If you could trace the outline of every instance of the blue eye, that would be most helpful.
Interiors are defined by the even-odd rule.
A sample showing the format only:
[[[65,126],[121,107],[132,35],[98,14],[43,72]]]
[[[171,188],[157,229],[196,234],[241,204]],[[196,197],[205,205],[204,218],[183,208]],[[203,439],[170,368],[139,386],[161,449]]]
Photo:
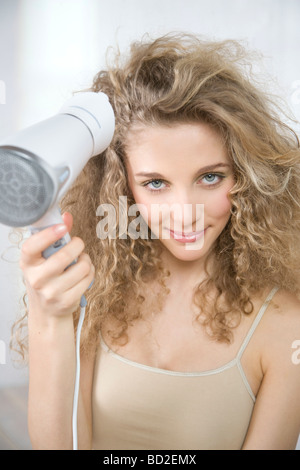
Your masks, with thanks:
[[[151,191],[159,191],[164,188],[164,184],[162,180],[156,179],[154,180],[152,180],[144,184],[144,186],[148,188]]]
[[[215,182],[215,178],[218,176],[214,174],[208,174],[206,175],[205,175],[203,179],[204,179],[209,183],[213,183]]]
[[[162,181],[160,180],[154,180],[149,184],[153,184],[152,185],[154,189],[159,189],[162,183]]]
[[[224,174],[211,173],[207,173],[206,175],[201,176],[199,183],[205,186],[209,187],[213,187],[218,185],[225,176]],[[168,188],[169,185],[161,179],[153,179],[149,181],[144,183],[143,182],[143,186],[147,188],[148,190],[153,192],[157,192],[157,193],[167,188]]]
[[[207,186],[214,185],[218,184],[225,176],[226,175],[222,175],[214,173],[210,173],[205,175],[201,178],[203,182],[204,181]]]

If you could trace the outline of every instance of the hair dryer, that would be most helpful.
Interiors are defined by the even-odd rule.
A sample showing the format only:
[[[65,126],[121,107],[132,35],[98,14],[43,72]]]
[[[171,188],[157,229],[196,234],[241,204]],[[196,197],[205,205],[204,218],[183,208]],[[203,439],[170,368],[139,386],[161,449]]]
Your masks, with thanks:
[[[51,225],[63,222],[57,203],[70,187],[90,158],[103,152],[110,144],[114,131],[115,120],[113,111],[107,96],[103,93],[83,92],[75,95],[67,101],[57,115],[45,120],[15,134],[0,143],[0,223],[13,227],[22,227],[29,226],[32,233]],[[64,238],[47,249],[43,254],[45,259],[70,240],[68,233]]]

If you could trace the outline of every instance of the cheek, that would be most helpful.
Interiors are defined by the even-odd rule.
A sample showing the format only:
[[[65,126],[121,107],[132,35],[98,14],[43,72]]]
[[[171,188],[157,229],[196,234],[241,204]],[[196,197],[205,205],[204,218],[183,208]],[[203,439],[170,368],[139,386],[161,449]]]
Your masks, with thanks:
[[[132,194],[133,196],[138,209],[141,215],[148,225],[150,225],[151,219],[151,203],[145,195],[144,190],[142,195],[139,190],[132,189]]]
[[[217,221],[218,219],[222,220],[229,217],[231,210],[232,205],[228,197],[228,193],[229,189],[225,191],[215,192],[213,196],[209,198],[204,205],[206,217],[215,219]]]
[[[146,217],[149,208],[150,211],[150,206],[151,206],[150,202],[145,194],[145,192],[143,188],[142,191],[139,187],[138,189],[134,188],[131,188],[132,194],[135,202],[139,208],[140,212]]]

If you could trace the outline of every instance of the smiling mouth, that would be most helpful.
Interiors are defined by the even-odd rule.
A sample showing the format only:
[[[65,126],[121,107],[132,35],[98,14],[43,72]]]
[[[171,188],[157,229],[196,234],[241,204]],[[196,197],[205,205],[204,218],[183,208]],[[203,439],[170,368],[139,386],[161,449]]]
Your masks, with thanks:
[[[171,230],[170,229],[168,230],[172,238],[177,241],[183,243],[195,243],[195,242],[203,237],[206,231],[206,229],[205,229],[201,231],[185,233]]]

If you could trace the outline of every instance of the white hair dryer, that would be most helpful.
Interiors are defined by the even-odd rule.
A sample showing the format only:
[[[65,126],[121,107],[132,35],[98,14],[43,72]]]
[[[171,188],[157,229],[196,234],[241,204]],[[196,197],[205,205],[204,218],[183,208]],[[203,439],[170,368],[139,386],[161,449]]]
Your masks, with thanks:
[[[113,136],[115,123],[113,110],[105,93],[83,92],[75,95],[67,101],[58,114],[13,135],[0,143],[0,223],[13,227],[22,227],[29,226],[32,233],[48,226],[63,222],[59,211],[58,202],[70,187],[90,158],[103,152],[109,145]],[[62,240],[47,249],[43,254],[46,258],[70,240],[68,233]]]

